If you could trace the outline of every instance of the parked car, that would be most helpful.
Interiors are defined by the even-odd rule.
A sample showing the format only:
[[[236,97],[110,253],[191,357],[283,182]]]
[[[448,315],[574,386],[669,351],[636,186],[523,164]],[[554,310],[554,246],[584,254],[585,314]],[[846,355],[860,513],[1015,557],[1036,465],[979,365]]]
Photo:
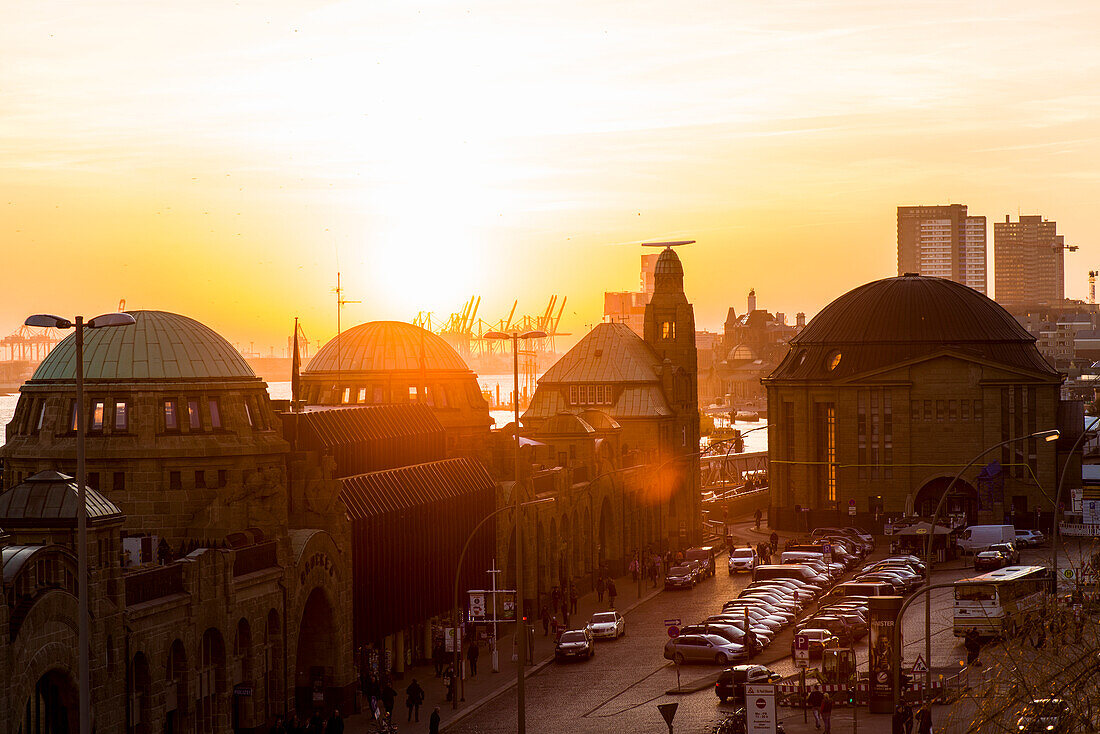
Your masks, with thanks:
[[[1014,543],[1001,543],[990,546],[990,549],[1003,551],[1008,559],[1008,565],[1016,565],[1020,563],[1020,553]]]
[[[668,641],[665,646],[664,657],[680,664],[694,662],[715,663],[721,665],[747,657],[745,646],[731,642],[725,638],[714,634],[701,635],[693,634],[679,636]]]
[[[693,589],[697,580],[691,568],[684,566],[672,566],[667,572],[665,578],[664,587],[666,590],[675,589]]]
[[[729,576],[739,572],[747,572],[751,573],[756,567],[758,563],[758,558],[755,549],[749,547],[744,548],[735,548],[730,551],[728,561]]]
[[[1016,542],[1018,546],[1029,547],[1037,547],[1045,543],[1046,539],[1042,532],[1038,530],[1024,530],[1016,529]]]
[[[724,670],[720,673],[715,685],[715,693],[723,703],[728,699],[740,700],[744,698],[745,685],[774,683],[782,679],[781,675],[762,665],[738,665]]]
[[[558,662],[571,658],[579,658],[589,659],[594,656],[595,650],[594,639],[591,633],[586,629],[570,630],[562,633],[557,640],[555,647],[555,658]]]
[[[795,628],[795,634],[799,634],[803,629],[818,628],[827,630],[837,638],[841,647],[850,647],[854,641],[856,636],[853,625],[839,617],[826,614],[818,614],[803,621],[800,626]]]
[[[829,649],[840,646],[838,638],[827,629],[815,628],[803,628],[795,633],[805,635],[808,639],[810,657],[821,657],[825,649]],[[791,654],[794,655],[795,647],[795,642],[792,637],[791,646]]]
[[[706,573],[701,562],[692,560],[686,560],[682,562],[682,566],[689,568],[696,582],[697,583],[705,579]]]
[[[975,571],[987,571],[999,569],[1009,564],[1008,554],[1002,550],[990,548],[990,549],[979,552],[974,556],[974,567]]]
[[[1017,722],[1017,730],[1026,734],[1045,734],[1049,732],[1056,734],[1073,731],[1077,719],[1074,715],[1067,700],[1056,698],[1047,699],[1034,699],[1025,707]]]
[[[685,626],[681,630],[681,635],[696,634],[715,634],[725,638],[729,641],[746,647],[747,658],[757,654],[764,648],[765,644],[757,635],[752,635],[751,645],[746,645],[745,633],[740,627],[730,624],[705,622],[698,624]]]
[[[688,549],[685,553],[685,560],[699,562],[702,566],[705,576],[715,577],[716,549],[712,546],[702,546]]]
[[[606,638],[615,639],[625,635],[625,618],[616,611],[595,613],[586,628],[594,638]]]

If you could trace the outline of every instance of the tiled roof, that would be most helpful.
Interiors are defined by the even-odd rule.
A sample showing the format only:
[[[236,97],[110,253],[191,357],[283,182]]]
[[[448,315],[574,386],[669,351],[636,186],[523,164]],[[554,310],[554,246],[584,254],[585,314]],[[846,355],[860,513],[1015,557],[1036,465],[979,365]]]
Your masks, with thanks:
[[[255,379],[255,374],[243,357],[228,341],[207,326],[185,316],[161,311],[130,311],[136,321],[133,325],[84,330],[84,379],[120,381],[155,379]],[[76,334],[70,334],[40,363],[31,380],[53,380],[76,381]]]
[[[661,361],[646,342],[624,323],[599,323],[553,365],[545,373],[539,380],[539,385],[558,383],[590,383],[657,382]]]
[[[44,471],[30,477],[0,495],[0,525],[7,527],[68,527],[75,526],[79,507],[78,488],[72,477],[53,471]],[[97,491],[86,486],[85,500],[89,525],[123,519],[123,513],[117,506]]]
[[[456,351],[440,336],[410,323],[391,321],[375,321],[361,324],[345,331],[325,344],[309,362],[302,373],[350,372],[419,371],[453,371],[470,372],[469,368]]]
[[[405,437],[413,437],[437,434],[443,436],[444,428],[428,405],[411,403],[370,406],[312,406],[303,412],[286,414],[289,420],[296,421],[298,428],[297,438],[300,446],[312,448],[326,448],[365,441]]]
[[[340,497],[352,518],[361,519],[432,504],[440,500],[494,490],[494,481],[480,463],[466,458],[455,458],[348,477],[343,479]]]

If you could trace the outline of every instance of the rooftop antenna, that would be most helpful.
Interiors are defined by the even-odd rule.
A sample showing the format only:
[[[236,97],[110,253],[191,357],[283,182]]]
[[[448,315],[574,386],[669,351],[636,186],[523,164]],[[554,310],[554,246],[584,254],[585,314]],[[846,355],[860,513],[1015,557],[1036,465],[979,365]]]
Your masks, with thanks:
[[[341,274],[338,270],[337,277],[337,286],[332,290],[336,294],[337,308],[337,336],[336,340],[337,358],[337,372],[342,368],[341,343],[340,337],[342,332],[341,323],[341,312],[344,305],[354,303],[363,303],[359,300],[345,300],[343,297],[343,290],[341,284]]]
[[[662,247],[671,248],[673,247],[687,245],[697,242],[693,240],[682,240],[680,241],[647,242],[642,243],[642,247]]]

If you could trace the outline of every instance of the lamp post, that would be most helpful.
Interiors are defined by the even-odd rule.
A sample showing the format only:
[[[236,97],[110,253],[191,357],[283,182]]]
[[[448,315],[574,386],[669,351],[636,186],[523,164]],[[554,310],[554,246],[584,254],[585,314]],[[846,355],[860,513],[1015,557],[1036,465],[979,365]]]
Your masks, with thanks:
[[[79,734],[92,734],[90,715],[90,681],[88,611],[89,607],[88,594],[87,514],[86,501],[85,441],[84,400],[83,332],[85,328],[100,328],[131,325],[135,323],[134,316],[121,312],[98,316],[85,323],[82,316],[76,316],[74,321],[47,314],[32,315],[25,320],[26,326],[62,329],[75,328],[76,342],[76,394],[75,413],[77,440],[78,536],[77,540],[78,568],[78,615]]]
[[[963,473],[988,453],[1003,446],[1015,442],[1041,438],[1049,442],[1059,438],[1060,432],[1056,429],[1037,432],[999,442],[984,449],[975,456],[954,476],[941,496],[937,504],[931,519],[931,525],[926,546],[926,559],[927,565],[925,590],[925,647],[926,691],[931,689],[931,639],[930,628],[931,616],[930,609],[931,603],[932,549],[937,519],[947,497]],[[896,650],[896,654],[900,657],[900,650]],[[900,618],[895,626],[899,626]]]
[[[518,367],[518,339],[545,338],[547,333],[538,329],[524,332],[514,331],[510,332],[492,331],[483,334],[483,338],[497,340],[511,340],[514,365],[514,434],[515,444],[513,497],[516,510],[516,567],[517,597],[516,601],[517,627],[524,637],[518,641],[517,680],[517,734],[525,734],[525,688],[524,681],[527,635],[527,626],[524,620],[524,595],[522,549],[523,545],[520,494],[519,490],[520,474],[519,396]]]
[[[1066,474],[1073,456],[1087,435],[1096,433],[1100,425],[1100,421],[1094,419],[1091,427],[1084,430],[1078,438],[1069,452],[1058,482],[1056,493],[1053,502],[1052,560],[1053,588],[1057,593],[1058,565],[1058,542],[1060,521],[1059,517],[1063,488]]]

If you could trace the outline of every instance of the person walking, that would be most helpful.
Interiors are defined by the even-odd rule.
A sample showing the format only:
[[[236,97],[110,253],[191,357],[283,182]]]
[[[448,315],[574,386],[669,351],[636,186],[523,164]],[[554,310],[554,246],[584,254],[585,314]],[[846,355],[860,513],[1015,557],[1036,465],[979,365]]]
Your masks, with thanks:
[[[932,734],[932,717],[930,704],[926,703],[920,709],[917,717],[918,729],[918,734]]]
[[[808,694],[807,703],[810,707],[815,721],[815,729],[821,729],[821,716],[820,712],[823,696],[821,690],[816,688]]]
[[[476,677],[477,673],[477,664],[480,652],[479,647],[476,641],[470,643],[467,653],[467,659],[470,667],[471,677]]]
[[[444,667],[446,652],[442,641],[437,641],[433,647],[433,652],[432,656],[433,660],[435,677],[437,678],[441,677]]]
[[[388,716],[391,717],[394,709],[397,692],[392,686],[388,679],[383,684],[380,696],[385,710]]]
[[[757,508],[754,513],[755,527],[756,530],[759,530],[760,528],[762,517],[762,513],[761,509]]]
[[[823,697],[820,709],[824,728],[823,730],[824,734],[831,734],[831,716],[833,708],[833,702],[830,695],[826,693]]]
[[[901,707],[903,715],[902,721],[904,729],[904,734],[912,734],[912,731],[914,723],[914,714],[912,708],[909,703],[902,699],[901,703]]]
[[[774,530],[771,534],[769,539],[770,543],[771,553],[773,554],[777,551],[779,542],[779,536]]]
[[[599,602],[602,603],[604,599],[604,594],[606,586],[602,575],[597,578],[595,586]]]
[[[570,582],[569,594],[570,612],[572,614],[576,614],[578,606],[578,594],[576,586],[573,582]]]
[[[551,616],[548,608],[544,606],[541,613],[541,618],[544,629],[544,637],[548,636],[550,627]]]
[[[429,734],[439,734],[440,720],[440,709],[437,705],[433,710],[432,714],[429,720]]]
[[[904,719],[903,706],[899,703],[892,715],[891,720],[891,734],[904,734]]]
[[[456,676],[453,666],[448,665],[442,677],[442,681],[446,691],[446,700],[451,701],[454,699],[456,691]]]
[[[964,640],[964,646],[967,652],[967,665],[976,667],[981,665],[979,658],[981,644],[977,630],[972,628],[966,632]]]
[[[325,734],[343,734],[344,728],[344,722],[340,714],[339,709],[334,709],[334,710],[327,723],[325,729]]]
[[[551,592],[552,608],[559,608],[562,596],[562,592],[558,586],[554,586]]]
[[[415,715],[415,721],[419,722],[419,710],[424,701],[425,693],[423,689],[415,678],[406,689],[406,703],[408,710],[408,722],[413,721]],[[452,670],[452,689],[454,685],[454,675]]]
[[[617,595],[617,590],[614,579],[608,580],[607,592],[609,599],[609,609],[615,609],[615,602]]]
[[[632,582],[637,583],[639,576],[639,562],[636,556],[631,561],[629,567],[632,577]]]

